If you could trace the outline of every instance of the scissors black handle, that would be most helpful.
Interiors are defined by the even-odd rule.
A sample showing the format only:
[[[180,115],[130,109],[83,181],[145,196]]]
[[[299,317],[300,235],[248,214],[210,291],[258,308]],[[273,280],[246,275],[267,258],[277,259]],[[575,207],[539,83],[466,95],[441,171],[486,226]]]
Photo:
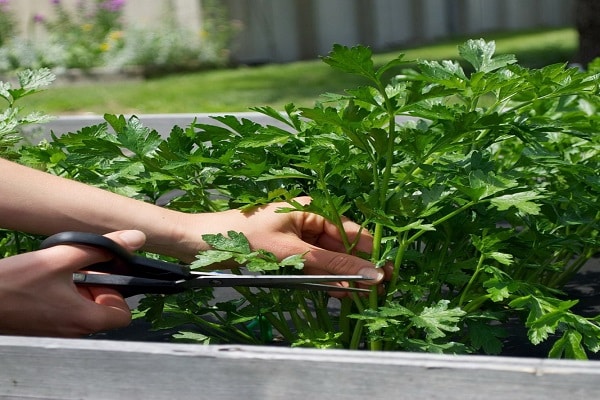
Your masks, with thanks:
[[[42,242],[40,247],[43,249],[59,245],[83,245],[90,246],[104,250],[110,253],[114,256],[113,260],[108,262],[93,264],[83,269],[87,270],[122,275],[127,275],[139,278],[144,278],[166,280],[173,280],[190,279],[191,272],[188,266],[181,265],[160,260],[152,259],[136,255],[131,253],[115,242],[105,236],[84,232],[70,232],[62,232],[49,237]]]
[[[133,276],[106,274],[73,273],[73,283],[88,286],[93,286],[113,289],[117,291],[125,298],[137,295],[146,294],[171,294],[183,292],[187,289],[179,283],[182,281],[175,281],[159,279],[143,278]]]

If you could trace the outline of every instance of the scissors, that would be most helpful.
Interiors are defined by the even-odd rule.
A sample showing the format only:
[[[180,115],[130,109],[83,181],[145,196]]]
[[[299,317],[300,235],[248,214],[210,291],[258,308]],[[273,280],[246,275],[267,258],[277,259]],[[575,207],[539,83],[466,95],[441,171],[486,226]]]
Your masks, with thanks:
[[[368,278],[360,275],[244,275],[228,273],[194,271],[188,266],[145,257],[131,253],[115,242],[105,236],[83,232],[61,232],[45,239],[39,247],[43,249],[59,245],[86,245],[104,250],[114,255],[111,261],[90,265],[80,272],[73,273],[73,280],[76,285],[109,287],[116,290],[125,297],[129,297],[140,294],[168,294],[179,293],[189,289],[244,286],[249,287],[336,291],[368,292],[370,290],[351,287],[339,287],[326,284],[326,282],[353,281],[368,280]],[[87,273],[83,271],[92,271],[101,273]]]

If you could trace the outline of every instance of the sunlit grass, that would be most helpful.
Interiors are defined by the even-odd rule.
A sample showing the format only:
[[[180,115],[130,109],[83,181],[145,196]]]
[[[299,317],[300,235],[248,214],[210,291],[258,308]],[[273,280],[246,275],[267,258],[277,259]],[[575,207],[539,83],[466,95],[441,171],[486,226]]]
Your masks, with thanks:
[[[356,85],[358,81],[353,77],[334,71],[319,60],[280,64],[272,64],[256,67],[242,67],[230,69],[213,70],[167,76],[143,81],[105,82],[67,86],[54,86],[45,92],[26,99],[23,103],[27,108],[42,111],[53,115],[91,113],[95,114],[112,113],[118,114],[232,112],[247,111],[250,107],[268,105],[281,109],[287,102],[302,106],[311,106],[321,93],[338,92]],[[567,62],[576,50],[577,36],[575,29],[561,29],[549,31],[523,33],[516,35],[477,35],[487,40],[496,40],[498,53],[515,53],[522,65],[537,67],[556,62]],[[376,55],[373,60],[379,64],[405,53],[407,59],[445,59],[457,57],[457,46],[467,38],[459,38],[421,47],[401,49]]]

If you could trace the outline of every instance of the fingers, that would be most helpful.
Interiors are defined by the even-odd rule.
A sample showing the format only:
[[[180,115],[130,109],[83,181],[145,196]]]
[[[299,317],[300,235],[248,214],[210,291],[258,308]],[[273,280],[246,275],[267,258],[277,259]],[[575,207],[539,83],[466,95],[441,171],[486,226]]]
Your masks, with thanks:
[[[84,321],[86,333],[90,333],[107,330],[128,326],[131,320],[131,313],[128,305],[120,294],[116,291],[111,289],[99,287],[87,287],[85,288],[78,288],[80,294],[84,297],[93,301],[88,303],[86,308],[88,314]]]
[[[112,289],[99,287],[90,287],[86,288],[79,288],[79,292],[85,298],[92,301],[86,304],[89,314],[87,320],[89,324],[90,331],[96,331],[116,328],[126,326],[129,324],[131,317],[129,307],[121,295],[116,291]],[[145,242],[145,236],[142,232],[134,230],[128,230],[114,232],[104,235],[130,251],[137,249],[143,246]]]

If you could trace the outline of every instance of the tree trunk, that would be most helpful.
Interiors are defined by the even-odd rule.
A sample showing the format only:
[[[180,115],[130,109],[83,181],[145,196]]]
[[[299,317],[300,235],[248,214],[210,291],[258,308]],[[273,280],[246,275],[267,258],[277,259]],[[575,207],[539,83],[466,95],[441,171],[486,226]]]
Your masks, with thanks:
[[[579,35],[579,50],[577,55],[575,61],[585,67],[592,60],[600,56],[600,0],[576,0],[576,24]]]

